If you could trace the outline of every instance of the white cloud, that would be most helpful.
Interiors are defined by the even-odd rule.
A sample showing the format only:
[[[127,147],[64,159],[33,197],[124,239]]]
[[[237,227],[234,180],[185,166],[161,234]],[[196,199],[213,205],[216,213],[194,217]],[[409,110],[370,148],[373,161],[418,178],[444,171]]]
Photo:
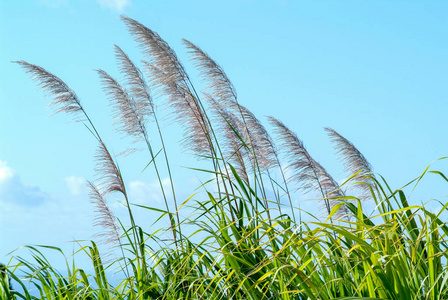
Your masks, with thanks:
[[[58,196],[43,192],[38,188],[21,183],[17,172],[13,171],[14,175],[7,180],[0,180],[0,260],[5,261],[9,259],[8,253],[24,245],[47,245],[59,247],[68,255],[79,248],[77,244],[69,241],[78,240],[90,240],[99,229],[92,226],[94,214],[92,206],[84,195],[78,196],[62,195]],[[63,261],[52,259],[51,263],[58,269],[64,268]],[[25,249],[13,254],[32,259]],[[81,265],[89,266],[81,255]],[[1,164],[0,170],[4,171],[5,164]],[[55,256],[55,251],[49,251],[48,254]]]
[[[84,188],[86,182],[84,178],[80,177],[72,176],[68,176],[70,177],[65,177],[64,180],[68,188],[70,193],[73,195],[80,195]]]
[[[105,8],[111,9],[119,12],[123,12],[126,6],[130,5],[131,1],[132,0],[97,0],[102,7]]]
[[[130,192],[131,202],[149,205],[152,202],[162,203],[163,199],[163,195],[160,187],[160,183],[157,181],[151,183],[147,183],[140,181],[131,181],[129,184],[129,188]],[[166,196],[171,198],[172,194],[171,189],[170,182],[169,178],[162,179],[162,183]]]
[[[142,204],[146,203],[147,204],[152,201],[160,202],[162,199],[161,200],[161,195],[157,189],[155,188],[154,184],[150,184],[140,181],[133,181],[129,183],[129,184],[131,200],[132,202]]]
[[[6,161],[0,161],[0,181],[3,181],[11,178],[15,175],[14,174],[13,170],[9,167],[8,166]]]
[[[9,167],[6,161],[0,161],[0,202],[28,206],[35,206],[41,204],[50,198],[48,194],[44,192],[38,187],[23,183],[20,178],[13,169]]]

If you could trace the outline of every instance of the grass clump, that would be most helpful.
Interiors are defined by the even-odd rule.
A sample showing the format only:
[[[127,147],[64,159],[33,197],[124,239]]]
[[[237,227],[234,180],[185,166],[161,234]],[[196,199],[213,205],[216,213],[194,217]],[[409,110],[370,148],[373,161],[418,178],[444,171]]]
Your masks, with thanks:
[[[52,266],[39,247],[26,246],[33,254],[33,262],[16,257],[19,263],[0,269],[0,294],[4,299],[295,299],[447,299],[447,226],[440,215],[448,209],[445,204],[437,215],[429,211],[425,205],[410,205],[403,189],[392,190],[385,180],[372,172],[371,166],[354,145],[333,129],[326,129],[350,177],[341,185],[312,157],[296,134],[278,119],[268,117],[275,138],[248,109],[239,103],[236,91],[222,68],[196,45],[184,39],[184,43],[207,88],[200,94],[173,50],[158,34],[133,19],[121,17],[144,54],[143,73],[120,47],[115,46],[118,68],[124,80],[119,81],[103,70],[97,70],[103,88],[111,103],[118,131],[145,148],[151,161],[144,169],[152,168],[164,200],[164,209],[133,204],[117,162],[75,93],[59,78],[41,67],[22,61],[17,62],[52,98],[50,105],[58,113],[68,113],[84,123],[98,144],[96,159],[96,180],[88,183],[91,199],[97,214],[96,225],[102,228],[102,241],[114,247],[120,257],[112,262],[105,262],[104,255],[93,241],[77,250],[89,256],[94,273],[88,274],[66,258],[67,274],[62,274]],[[154,105],[155,100],[161,101],[185,130],[182,146],[196,156],[210,163],[210,168],[195,171],[210,173],[213,177],[200,187],[206,196],[181,199],[177,196],[161,124]],[[304,222],[294,204],[297,188],[318,198],[326,216]],[[156,230],[139,226],[134,215],[136,209],[155,211],[168,220],[169,227]],[[130,226],[126,227],[114,214],[108,203],[112,194],[123,200]],[[17,274],[19,269],[40,296],[33,296]],[[122,273],[120,284],[111,285],[108,270]],[[413,181],[416,185],[422,178],[431,174],[447,179],[442,173],[427,170]],[[150,139],[147,122],[152,122],[158,134]],[[374,213],[365,211],[366,200],[376,206]],[[168,174],[169,185],[163,185],[162,174]],[[187,207],[193,211],[186,216],[179,213]],[[23,291],[12,290],[9,280]],[[58,248],[44,246],[52,251],[61,252]],[[152,143],[159,138],[160,149]]]

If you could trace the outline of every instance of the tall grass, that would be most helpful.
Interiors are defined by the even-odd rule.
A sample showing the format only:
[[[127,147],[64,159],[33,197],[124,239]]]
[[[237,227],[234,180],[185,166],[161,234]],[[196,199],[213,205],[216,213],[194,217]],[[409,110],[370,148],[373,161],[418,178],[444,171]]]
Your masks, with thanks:
[[[124,80],[119,81],[102,70],[97,70],[102,86],[114,110],[113,115],[118,131],[144,146],[151,162],[141,167],[152,168],[164,199],[164,209],[133,204],[118,164],[76,94],[59,78],[43,68],[24,61],[17,62],[53,99],[50,103],[57,113],[67,113],[82,121],[98,144],[96,179],[88,184],[91,200],[98,216],[94,224],[102,228],[102,242],[114,247],[120,258],[108,263],[94,241],[81,245],[78,252],[88,254],[94,271],[91,275],[77,266],[74,259],[66,259],[67,274],[61,274],[47,259],[40,248],[63,253],[59,248],[26,246],[33,254],[32,262],[18,257],[0,272],[0,296],[5,299],[291,299],[448,299],[447,242],[448,227],[440,215],[448,209],[446,203],[437,214],[428,211],[425,205],[410,205],[403,189],[392,189],[382,177],[372,173],[371,166],[354,145],[333,129],[326,129],[347,171],[348,179],[341,185],[312,157],[296,134],[278,119],[269,116],[269,123],[275,134],[273,139],[260,120],[239,102],[236,91],[222,68],[197,46],[188,41],[183,41],[207,88],[200,94],[173,50],[158,34],[136,21],[126,17],[121,18],[141,49],[144,57],[142,72],[121,48],[115,46],[118,68]],[[161,125],[154,100],[163,102],[185,130],[182,145],[198,158],[209,162],[209,168],[193,170],[214,176],[200,187],[206,195],[205,199],[193,196],[183,199],[178,197]],[[293,206],[297,188],[320,200],[322,214],[306,222],[300,216],[306,213]],[[169,228],[157,230],[140,226],[134,216],[135,210],[157,212],[170,223]],[[108,203],[112,194],[121,196],[126,207],[128,220],[118,220]],[[108,270],[120,270],[123,280],[118,285],[111,285]],[[439,176],[448,182],[443,173],[427,170],[410,183],[417,185],[424,176]],[[149,121],[157,128],[158,136],[150,138],[147,128]],[[169,175],[170,184],[168,189],[163,185],[161,173]],[[24,281],[30,282],[40,296],[33,296]],[[365,201],[375,205],[375,211],[365,212]],[[160,151],[151,143],[160,138]],[[179,213],[189,207],[187,216]],[[26,275],[19,279],[18,271]]]

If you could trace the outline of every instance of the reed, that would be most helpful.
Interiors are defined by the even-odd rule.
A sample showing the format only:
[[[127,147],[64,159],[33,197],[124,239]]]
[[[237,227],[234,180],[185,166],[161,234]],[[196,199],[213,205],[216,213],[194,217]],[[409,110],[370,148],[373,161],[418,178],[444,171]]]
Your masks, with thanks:
[[[410,205],[406,196],[406,186],[412,183],[418,184],[423,177],[438,177],[448,181],[443,173],[427,169],[403,188],[392,189],[382,177],[373,173],[369,162],[352,143],[333,129],[326,129],[349,178],[341,185],[313,158],[295,132],[273,116],[268,118],[270,127],[265,127],[260,120],[238,101],[236,91],[223,69],[208,54],[189,41],[184,42],[202,78],[208,85],[201,95],[172,48],[155,32],[133,19],[121,17],[143,52],[143,72],[120,47],[115,46],[118,68],[125,79],[121,82],[102,70],[97,70],[105,93],[114,109],[113,116],[117,130],[132,140],[145,146],[164,199],[165,209],[133,204],[116,158],[111,154],[78,97],[60,78],[41,67],[22,61],[17,62],[52,99],[50,105],[58,113],[66,113],[85,124],[99,146],[96,158],[96,179],[89,183],[90,197],[97,215],[95,225],[103,230],[99,241],[115,248],[120,257],[107,262],[94,241],[80,245],[78,252],[89,256],[94,271],[90,275],[76,265],[76,254],[71,262],[66,258],[67,275],[57,271],[43,254],[42,248],[64,255],[60,249],[49,246],[26,246],[33,254],[32,262],[17,255],[7,266],[0,268],[0,296],[4,299],[320,299],[448,299],[447,242],[448,227],[441,217],[448,205],[442,205],[438,213],[429,212],[426,205]],[[179,199],[164,141],[165,136],[153,101],[161,101],[185,130],[183,144],[196,158],[209,162],[209,168],[191,170],[215,176],[200,187],[207,197]],[[298,190],[322,202],[323,217],[310,215],[312,222],[295,215],[309,214],[293,206]],[[164,230],[141,226],[135,222],[134,213],[136,209],[160,212],[160,218],[167,218],[170,226]],[[109,203],[110,195],[120,195],[127,209],[127,220],[117,219]],[[112,285],[107,275],[108,270],[119,270],[123,279],[118,285]],[[169,174],[171,191],[165,190],[160,172]],[[150,121],[155,123],[158,135],[150,138],[147,128]],[[152,145],[153,139],[160,139],[162,156],[158,156]],[[28,280],[40,296],[33,296],[22,280]],[[377,205],[374,211],[364,211],[367,200]],[[178,213],[188,206],[189,215]]]

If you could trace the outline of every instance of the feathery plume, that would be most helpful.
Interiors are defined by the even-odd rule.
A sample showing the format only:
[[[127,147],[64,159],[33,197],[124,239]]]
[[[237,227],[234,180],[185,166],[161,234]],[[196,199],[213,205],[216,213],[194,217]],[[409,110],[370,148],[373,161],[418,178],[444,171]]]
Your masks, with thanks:
[[[129,92],[139,109],[140,114],[144,116],[148,114],[154,114],[154,106],[150,92],[143,75],[139,68],[133,63],[129,57],[119,46],[115,45],[115,49],[116,57],[120,72],[124,75],[126,85],[130,87]]]
[[[184,68],[178,59],[176,54],[164,40],[155,32],[136,21],[123,15],[121,18],[123,20],[136,41],[142,49],[148,61],[144,62],[147,71],[150,78],[150,83],[161,95],[166,96],[170,107],[174,109],[177,120],[181,122],[186,129],[184,138],[181,144],[199,155],[210,155],[213,150],[211,146],[211,140],[209,136],[210,129],[203,111],[198,101],[191,91],[188,84],[189,80]]]
[[[163,71],[148,63],[149,62],[143,62],[148,73],[151,86],[154,87],[156,94],[160,94],[167,97],[168,107],[174,111],[173,117],[185,128],[184,133],[184,137],[181,143],[183,148],[188,149],[199,156],[209,156],[213,150],[211,144],[210,133],[210,129],[208,124],[205,120],[202,109],[199,106],[195,97],[187,86],[178,84],[174,81],[165,81],[166,76],[162,74]]]
[[[221,102],[226,101],[232,100],[236,101],[237,97],[236,91],[233,86],[233,85],[222,68],[206,53],[197,46],[191,42],[185,39],[181,40],[187,48],[188,52],[192,56],[192,60],[197,68],[200,72],[201,78],[208,84],[207,89],[213,98],[214,98]]]
[[[126,195],[125,186],[121,174],[110,153],[104,143],[101,140],[99,147],[95,156],[96,164],[95,170],[97,173],[101,194],[104,195],[116,191]]]
[[[143,242],[139,238],[136,230],[136,226],[125,187],[121,173],[118,167],[115,163],[109,151],[105,145],[102,140],[99,140],[100,145],[95,156],[96,164],[95,170],[97,174],[98,185],[99,189],[98,190],[100,195],[104,197],[106,195],[113,192],[117,192],[121,193],[124,197],[129,216],[131,223],[133,234],[134,242],[139,244]],[[124,257],[123,249],[121,249],[123,254]],[[139,255],[137,252],[137,259]]]
[[[294,172],[290,179],[294,179],[299,183],[300,187],[305,193],[316,189],[316,183],[320,181],[319,176],[319,168],[316,161],[311,157],[305,148],[302,141],[298,138],[296,134],[290,130],[280,121],[273,117],[268,117],[269,122],[274,128],[274,132],[278,137],[280,142],[287,150],[286,155],[289,168]]]
[[[25,72],[32,75],[32,79],[37,82],[38,86],[42,88],[49,96],[53,97],[53,99],[48,105],[48,107],[53,108],[54,112],[52,115],[62,112],[76,116],[75,117],[75,121],[87,122],[90,126],[89,130],[90,130],[97,140],[101,141],[101,138],[94,125],[87,114],[75,92],[68,87],[67,84],[58,77],[39,66],[23,61],[14,61],[18,64],[25,70]]]
[[[305,192],[314,191],[320,192],[322,195],[327,213],[330,213],[331,209],[342,201],[334,198],[345,196],[337,183],[332,177],[318,162],[313,159],[304,146],[302,141],[297,136],[297,135],[288,128],[280,121],[273,117],[268,117],[269,121],[273,126],[277,136],[287,152],[286,156],[288,162],[288,166],[293,172],[291,179],[297,182],[300,188]],[[339,212],[339,216],[346,213],[345,205]]]
[[[333,144],[337,154],[339,154],[344,166],[344,170],[351,175],[358,174],[351,180],[362,182],[355,186],[361,189],[360,199],[365,200],[372,197],[370,187],[374,188],[374,182],[371,177],[374,177],[371,166],[362,153],[349,141],[333,129],[326,127],[325,129],[330,138],[330,139]]]
[[[248,109],[237,102],[237,95],[233,85],[222,68],[206,53],[196,45],[185,39],[182,40],[192,57],[192,60],[199,71],[202,79],[208,83],[207,90],[210,91],[210,95],[219,102],[224,103],[234,110],[234,115],[241,115],[242,119],[239,123],[240,127],[240,131],[244,130],[249,137],[253,152],[256,157],[257,163],[261,170],[266,170],[277,165],[276,154],[275,148],[271,139],[268,133],[258,119]],[[254,165],[255,159],[253,154],[251,159]]]
[[[48,95],[55,98],[47,105],[55,110],[53,114],[56,114],[62,112],[79,116],[79,112],[85,113],[80,101],[74,91],[69,88],[61,79],[39,66],[23,61],[13,61],[18,64],[24,69],[26,73],[31,74],[33,80],[37,82],[38,86],[42,88]]]
[[[286,194],[288,198],[292,213],[294,210],[287,182],[280,161],[276,147],[271,137],[266,129],[250,110],[239,104],[236,100],[226,101],[230,110],[232,110],[241,117],[240,124],[245,126],[239,130],[248,136],[246,144],[248,148],[248,156],[251,163],[250,166],[254,172],[266,172],[270,180],[273,190],[275,190],[274,181],[271,176],[270,170],[276,167],[280,171],[283,181]],[[280,197],[276,197],[280,213],[281,213]],[[295,216],[293,212],[293,218],[295,221]],[[263,185],[262,180],[261,183]]]
[[[166,76],[165,81],[173,81],[179,84],[186,81],[187,75],[182,65],[178,59],[176,54],[166,42],[155,32],[138,22],[125,16],[121,16],[121,18],[128,28],[129,32],[133,35],[135,40],[139,45],[149,61],[153,65],[162,72]]]
[[[222,139],[225,152],[224,154],[227,161],[230,162],[242,179],[249,183],[249,179],[245,163],[245,160],[248,156],[246,143],[249,141],[245,132],[241,132],[240,129],[245,128],[241,122],[234,114],[227,110],[217,101],[210,95],[206,94],[206,99],[213,110],[214,118],[220,133],[224,138]]]
[[[117,221],[115,216],[107,204],[106,200],[95,185],[92,182],[88,181],[87,182],[89,190],[89,196],[92,204],[94,205],[96,214],[94,222],[94,226],[99,226],[105,231],[97,235],[107,244],[114,246],[120,245],[120,239],[119,228],[117,224]]]
[[[249,143],[248,145],[251,149],[250,157],[253,167],[256,163],[262,172],[275,167],[280,167],[276,149],[274,144],[269,134],[265,128],[250,110],[234,101],[231,101],[231,105],[229,107],[233,110],[235,115],[239,113],[242,117],[242,122],[239,123],[245,126],[240,131],[245,131],[249,139]]]
[[[106,72],[102,70],[97,70],[102,84],[103,84],[103,89],[109,98],[114,109],[113,116],[116,121],[115,124],[119,124],[121,126],[119,130],[133,137],[137,141],[144,137],[146,134],[145,122],[146,123],[147,102],[137,102],[132,99],[126,90],[113,78]]]

